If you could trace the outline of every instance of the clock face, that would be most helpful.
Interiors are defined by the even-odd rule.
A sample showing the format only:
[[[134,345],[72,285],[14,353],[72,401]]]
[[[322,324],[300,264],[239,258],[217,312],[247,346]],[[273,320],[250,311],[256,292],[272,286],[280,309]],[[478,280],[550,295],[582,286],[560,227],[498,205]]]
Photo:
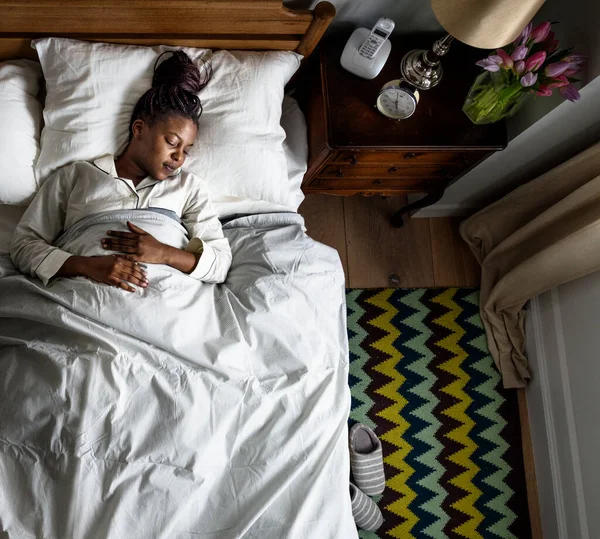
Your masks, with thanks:
[[[416,101],[414,96],[408,91],[402,88],[388,88],[381,92],[377,100],[377,108],[385,115],[394,119],[404,119],[410,117],[414,112],[416,108]]]

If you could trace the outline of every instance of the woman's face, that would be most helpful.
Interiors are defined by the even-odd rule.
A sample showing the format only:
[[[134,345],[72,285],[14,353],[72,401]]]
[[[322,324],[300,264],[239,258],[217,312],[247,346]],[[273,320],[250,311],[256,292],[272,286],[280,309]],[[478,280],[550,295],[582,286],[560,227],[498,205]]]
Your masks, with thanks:
[[[132,126],[133,134],[132,142],[135,141],[134,159],[137,165],[149,175],[158,180],[163,180],[172,175],[174,171],[182,166],[193,143],[197,133],[197,126],[195,122],[189,119],[178,116],[171,116],[157,121],[151,125],[141,120],[136,120]]]

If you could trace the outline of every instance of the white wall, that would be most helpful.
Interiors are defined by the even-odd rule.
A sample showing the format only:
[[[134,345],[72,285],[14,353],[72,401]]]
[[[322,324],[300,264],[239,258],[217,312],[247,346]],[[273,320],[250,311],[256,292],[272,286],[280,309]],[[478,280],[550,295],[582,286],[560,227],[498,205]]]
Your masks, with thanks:
[[[496,200],[521,184],[552,168],[600,140],[600,76],[580,90],[582,98],[576,103],[564,102],[512,140],[504,151],[496,153],[448,188],[439,203],[418,212],[415,216],[424,217],[467,214]]]
[[[505,150],[496,154],[452,185],[438,203],[418,213],[417,217],[424,217],[470,213],[475,209],[480,208],[499,198],[517,186],[552,168],[600,139],[600,33],[597,28],[600,17],[600,0],[547,0],[534,19],[539,22],[546,20],[559,21],[553,28],[563,47],[572,46],[580,53],[588,55],[588,67],[582,78],[586,85],[581,91],[583,100],[575,103],[564,101],[560,95],[533,99],[507,123],[510,142]]]
[[[527,395],[544,534],[544,539],[597,539],[600,535],[600,334],[597,327],[600,316],[600,271],[554,289],[532,301],[527,317],[527,349],[533,376]]]
[[[329,0],[336,8],[336,16],[332,24],[333,28],[344,26],[360,27],[358,26],[372,27],[380,17],[385,16],[392,19],[396,24],[394,33],[443,32],[433,13],[429,0]],[[284,2],[285,6],[296,9],[309,9],[315,6],[319,0],[289,0]]]

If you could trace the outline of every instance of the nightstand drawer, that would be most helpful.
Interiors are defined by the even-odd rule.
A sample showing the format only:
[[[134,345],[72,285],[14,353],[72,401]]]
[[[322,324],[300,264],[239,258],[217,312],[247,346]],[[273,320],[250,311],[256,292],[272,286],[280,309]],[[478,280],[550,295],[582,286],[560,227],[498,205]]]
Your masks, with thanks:
[[[485,156],[487,152],[478,152],[424,151],[370,151],[358,150],[356,151],[340,151],[332,161],[336,163],[353,165],[368,164],[387,164],[391,165],[410,164],[444,164],[465,167],[480,160]]]
[[[319,174],[320,177],[327,178],[383,178],[387,179],[396,178],[452,178],[461,171],[456,167],[453,168],[448,166],[422,165],[376,166],[352,166],[339,164],[326,166]]]
[[[387,191],[410,192],[423,192],[433,188],[437,185],[442,188],[446,185],[447,180],[438,179],[408,178],[369,179],[361,178],[352,178],[341,181],[339,179],[319,177],[316,178],[307,186],[310,191],[317,190],[340,191],[355,191],[359,190],[364,191]]]

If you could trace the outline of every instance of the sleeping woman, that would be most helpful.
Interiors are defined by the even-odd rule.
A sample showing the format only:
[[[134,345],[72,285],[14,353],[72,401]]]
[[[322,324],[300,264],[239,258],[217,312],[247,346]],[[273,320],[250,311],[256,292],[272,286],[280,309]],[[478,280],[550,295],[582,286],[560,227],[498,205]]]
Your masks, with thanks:
[[[120,156],[107,155],[92,163],[76,162],[58,170],[45,182],[26,211],[14,234],[10,253],[15,266],[22,272],[40,278],[45,285],[54,277],[85,277],[132,292],[136,290],[133,285],[144,288],[149,284],[144,264],[166,264],[204,282],[219,283],[225,280],[232,258],[230,247],[201,180],[181,169],[196,136],[202,107],[197,94],[208,82],[210,75],[202,76],[198,68],[183,51],[177,51],[155,68],[152,86],[137,102],[130,121],[129,144]],[[144,209],[169,215],[181,222],[187,231],[190,239],[184,250],[162,243],[141,228],[128,221],[126,231],[108,230],[100,245],[108,252],[106,256],[75,256],[52,245],[61,233],[83,218],[95,212]]]

